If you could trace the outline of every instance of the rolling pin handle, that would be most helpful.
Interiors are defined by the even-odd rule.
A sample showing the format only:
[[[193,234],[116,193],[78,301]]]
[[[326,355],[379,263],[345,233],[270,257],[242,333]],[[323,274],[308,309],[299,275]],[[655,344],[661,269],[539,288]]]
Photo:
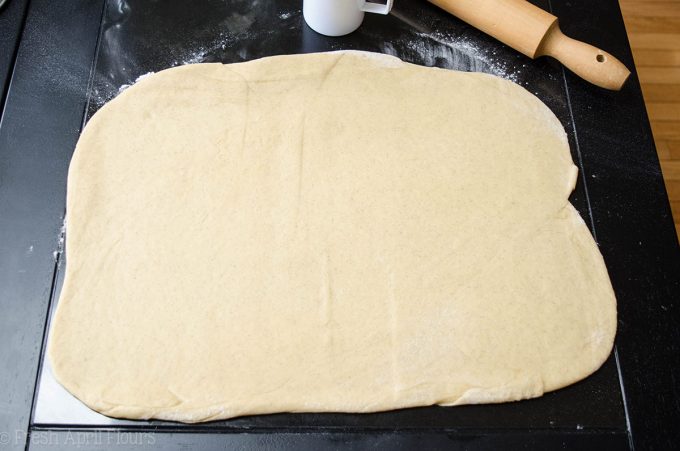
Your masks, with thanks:
[[[573,72],[589,82],[606,89],[619,91],[631,73],[623,63],[607,52],[585,43],[571,38],[562,33],[556,20],[547,32],[536,53],[536,57],[544,55],[550,56],[556,59]]]

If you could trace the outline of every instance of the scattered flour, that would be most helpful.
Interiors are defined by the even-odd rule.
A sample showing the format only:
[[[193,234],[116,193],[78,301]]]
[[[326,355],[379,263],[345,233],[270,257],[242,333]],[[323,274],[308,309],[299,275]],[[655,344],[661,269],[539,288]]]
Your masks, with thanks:
[[[421,32],[418,24],[409,22],[409,31],[400,36],[396,42],[387,41],[380,45],[377,50],[384,54],[399,57],[405,61],[423,65],[465,71],[484,72],[499,76],[519,84],[528,84],[521,81],[522,71],[526,64],[519,67],[507,62],[507,55],[500,55],[504,51],[498,46],[490,46],[475,42],[471,38],[454,36],[443,32]],[[256,9],[251,9],[244,13],[233,13],[185,43],[182,50],[176,48],[171,60],[165,62],[164,68],[197,63],[222,61],[225,54],[236,55],[242,60],[252,59],[250,46],[277,32],[273,29],[254,26],[257,14]],[[119,85],[106,77],[99,77],[90,92],[91,112],[95,111],[105,103],[132,85],[154,72],[149,72],[132,81]],[[282,21],[301,15],[300,9],[279,12],[277,17]],[[376,56],[384,65],[396,65],[396,61]],[[330,44],[332,50],[342,50],[341,46],[334,42]],[[385,38],[381,36],[375,36],[375,42],[381,42]]]
[[[482,48],[469,40],[451,37],[441,33],[433,33],[429,34],[417,32],[402,42],[402,46],[407,48],[407,52],[398,52],[394,46],[388,42],[383,45],[381,49],[384,53],[401,57],[406,60],[410,60],[428,66],[436,66],[448,69],[490,73],[518,83],[520,72],[516,70],[512,70],[506,62],[496,56],[497,50],[492,47],[488,48]]]
[[[208,52],[207,51],[203,49],[199,49],[187,59],[181,62],[182,65],[193,64],[195,64],[203,62]]]
[[[60,266],[62,260],[60,257],[64,251],[65,245],[65,241],[66,227],[67,221],[65,217],[62,224],[60,229],[57,244],[57,249],[53,253],[53,258],[56,263],[57,261]]]

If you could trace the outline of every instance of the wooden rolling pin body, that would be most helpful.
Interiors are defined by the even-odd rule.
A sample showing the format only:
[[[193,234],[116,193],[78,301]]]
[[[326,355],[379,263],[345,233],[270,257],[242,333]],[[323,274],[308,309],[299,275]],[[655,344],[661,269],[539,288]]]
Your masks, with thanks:
[[[531,58],[547,55],[555,58],[579,76],[596,85],[610,90],[619,90],[631,73],[622,63],[610,54],[588,44],[567,37],[559,29],[557,17],[524,0],[427,0],[439,7]]]

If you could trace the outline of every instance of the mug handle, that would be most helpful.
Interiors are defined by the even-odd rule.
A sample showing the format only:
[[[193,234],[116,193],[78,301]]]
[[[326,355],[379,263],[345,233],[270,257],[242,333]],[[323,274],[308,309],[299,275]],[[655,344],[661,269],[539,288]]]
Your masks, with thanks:
[[[360,9],[365,12],[387,15],[390,11],[393,5],[393,0],[387,0],[386,4],[369,3],[364,1]]]

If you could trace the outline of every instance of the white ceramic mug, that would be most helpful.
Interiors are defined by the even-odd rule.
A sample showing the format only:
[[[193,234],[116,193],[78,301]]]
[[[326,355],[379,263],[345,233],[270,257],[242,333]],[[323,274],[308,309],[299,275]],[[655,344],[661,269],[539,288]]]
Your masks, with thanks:
[[[361,24],[363,20],[365,12],[381,14],[385,15],[389,13],[393,4],[393,0],[387,0],[386,4],[369,3],[364,0],[304,0],[303,5],[303,15],[306,22],[313,30],[321,34],[329,36],[340,36],[348,34],[356,30]]]

